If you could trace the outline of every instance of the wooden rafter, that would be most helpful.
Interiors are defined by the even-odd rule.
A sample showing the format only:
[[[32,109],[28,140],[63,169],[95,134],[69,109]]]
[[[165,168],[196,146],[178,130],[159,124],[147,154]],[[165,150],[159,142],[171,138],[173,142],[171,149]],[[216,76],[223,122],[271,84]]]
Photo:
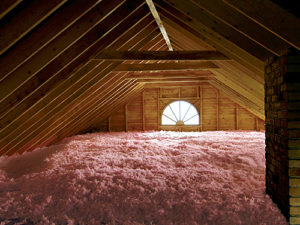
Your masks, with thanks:
[[[184,70],[187,71],[194,70],[215,69],[219,67],[214,64],[215,63],[209,62],[176,62],[172,63],[158,63],[138,64],[122,64],[115,68],[114,71],[165,71],[180,71]]]
[[[29,36],[25,38],[20,40],[16,46],[5,53],[5,57],[0,57],[0,75],[1,73],[0,81],[6,77],[6,75],[10,73],[14,70],[31,60],[31,57],[36,54],[44,47],[71,27],[77,21],[85,15],[91,10],[99,4],[98,0],[92,0],[88,1],[84,0],[78,0],[72,4],[67,7],[63,7],[56,11],[55,16],[49,18],[43,22],[43,26],[40,26],[32,31]],[[57,46],[53,46],[58,53],[60,48],[57,47]],[[22,54],[18,53],[22,52]]]
[[[2,0],[0,6],[0,19],[10,12],[10,11],[22,2],[24,1],[22,0],[13,0],[15,1],[7,0]]]
[[[120,51],[107,50],[103,51],[95,57],[96,59],[119,60],[207,60],[229,60],[228,57],[217,51]]]
[[[151,12],[156,22],[167,45],[169,50],[172,51],[173,51],[173,49],[169,38],[166,30],[160,18],[158,13],[152,0],[146,0],[146,1]]]
[[[26,10],[22,10],[15,15],[10,21],[0,28],[0,55],[3,53],[19,40],[32,30],[36,26],[49,16],[65,3],[68,1],[66,0],[54,0],[50,1],[46,0],[37,0],[33,1],[26,6]]]
[[[222,0],[231,7],[249,18],[261,26],[280,38],[285,41],[292,46],[300,50],[300,19],[293,15],[288,13],[287,11],[281,8],[277,5],[271,1],[265,0],[242,0],[244,1],[236,0]],[[281,16],[275,16],[279,14]]]
[[[54,40],[44,47],[38,53],[31,57],[29,61],[16,69],[4,79],[0,81],[0,85],[4,88],[0,88],[0,103],[8,96],[14,93],[15,88],[19,88],[20,93],[24,95],[30,90],[41,84],[47,76],[50,77],[68,64],[72,60],[77,59],[79,55],[91,45],[95,41],[99,38],[99,34],[98,29],[102,28],[104,30],[113,28],[119,21],[123,19],[127,12],[122,10],[128,6],[121,0],[114,1],[104,0],[77,21]],[[71,48],[75,43],[79,46],[76,50]],[[87,19],[92,19],[89,24],[85,23]],[[106,16],[101,16],[99,12],[109,15]],[[23,91],[19,86],[23,84]],[[41,76],[45,77],[43,79],[39,78]],[[27,84],[26,91],[24,85]],[[55,63],[56,68],[52,67]],[[34,80],[39,82],[31,82]],[[0,107],[1,111],[4,107]],[[24,98],[24,96],[18,98]]]
[[[247,17],[234,10],[229,6],[225,4],[222,0],[190,0],[195,4],[202,8],[207,12],[239,32],[266,49],[279,57],[288,48],[288,44],[287,44],[282,40]]]
[[[144,22],[148,20],[145,18],[146,7],[140,8],[138,6],[136,10],[131,10],[132,13],[127,17],[120,15],[123,21],[109,33],[105,37],[100,39],[98,38],[95,45],[91,46],[89,54],[91,54],[91,50],[96,51],[100,48],[114,44],[111,40],[115,40],[120,39],[120,41],[116,47],[121,46],[133,37],[134,37],[141,32],[144,32],[144,37],[149,38],[149,30],[145,33],[143,29],[144,25]],[[39,119],[33,112],[39,113],[45,106],[49,107],[53,104],[59,99],[64,100],[64,95],[53,88],[53,95],[54,93],[58,96],[53,97],[47,95],[46,98],[41,99],[38,104],[31,103],[30,109],[18,113],[23,113],[22,117],[17,117],[18,121],[13,122],[10,127],[22,127],[23,124],[31,118],[35,121]],[[73,102],[77,102],[79,97],[76,96],[70,99],[72,102],[66,105],[61,105],[59,111],[48,116],[48,118],[43,116],[44,123],[49,123],[51,124],[53,120],[52,116],[56,116],[56,114],[68,108],[69,105]],[[36,132],[40,132],[46,127],[41,125],[44,124],[40,122],[38,126],[31,131],[37,134]],[[139,36],[137,40],[136,38],[135,45],[138,47],[140,42],[140,44],[145,45],[144,39]],[[4,133],[1,135],[10,135],[9,129],[5,129]],[[74,95],[79,90],[74,84],[73,90]],[[75,57],[73,66],[77,66],[81,63],[76,63],[77,59]],[[47,98],[54,99],[55,101],[47,101]],[[35,100],[28,98],[29,102]],[[91,84],[97,83],[90,80]],[[105,73],[111,72],[112,68],[109,70]],[[91,97],[86,96],[87,100]],[[122,33],[126,33],[124,37]],[[61,103],[65,103],[64,101],[60,101]],[[126,35],[128,37],[123,39]],[[130,32],[127,34],[128,29]],[[136,32],[137,29],[140,32]],[[9,122],[4,120],[3,122]],[[2,138],[0,142],[3,140]],[[85,72],[88,73],[88,71]],[[81,75],[84,76],[84,74]]]

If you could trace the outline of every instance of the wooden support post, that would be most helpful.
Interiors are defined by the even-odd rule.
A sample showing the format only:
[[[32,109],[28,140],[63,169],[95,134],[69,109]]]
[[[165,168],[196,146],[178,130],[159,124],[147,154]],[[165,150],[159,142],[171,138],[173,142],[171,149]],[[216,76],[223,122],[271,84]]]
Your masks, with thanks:
[[[160,120],[161,122],[160,115],[160,99],[161,95],[160,97],[161,93],[160,88],[157,88],[157,130],[160,130]]]
[[[255,128],[258,132],[259,128],[258,123],[258,119],[259,118],[255,117]]]
[[[127,104],[125,104],[125,130],[127,133],[128,129],[128,114],[127,109],[128,111],[127,106]]]
[[[217,114],[216,123],[217,127],[216,125],[218,131],[219,129],[219,90],[216,90],[217,96],[216,95],[217,100],[217,104],[216,106]]]
[[[145,130],[145,110],[144,95],[144,89],[142,92],[142,126],[144,132]]]
[[[237,104],[235,104],[235,114],[236,126],[236,130],[239,130],[239,117],[238,116],[239,112],[238,108],[239,110],[239,105]]]
[[[108,131],[111,132],[111,116],[109,116],[108,119]]]
[[[198,88],[200,88],[199,92],[200,90],[200,130],[203,131],[203,90],[201,86]]]

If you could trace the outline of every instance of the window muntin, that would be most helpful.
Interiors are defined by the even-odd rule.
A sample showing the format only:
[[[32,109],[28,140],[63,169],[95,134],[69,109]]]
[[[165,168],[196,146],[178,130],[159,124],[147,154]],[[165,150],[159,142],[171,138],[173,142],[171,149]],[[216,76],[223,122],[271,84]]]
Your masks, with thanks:
[[[186,101],[175,101],[167,105],[167,106],[164,110],[162,116],[162,125],[199,125],[199,115],[197,109],[190,103]]]

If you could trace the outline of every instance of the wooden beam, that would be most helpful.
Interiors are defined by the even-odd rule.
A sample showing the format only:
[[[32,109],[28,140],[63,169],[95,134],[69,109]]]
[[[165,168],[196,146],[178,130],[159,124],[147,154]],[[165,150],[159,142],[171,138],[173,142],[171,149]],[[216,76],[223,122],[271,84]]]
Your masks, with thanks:
[[[218,66],[211,62],[175,62],[171,63],[159,63],[139,64],[122,64],[113,70],[118,72],[125,71],[142,71],[140,72],[147,71],[172,71],[185,70],[183,71],[195,70],[214,69],[219,68]]]
[[[122,51],[104,50],[99,54],[95,57],[96,59],[117,60],[229,60],[229,58],[217,51]]]
[[[266,49],[272,53],[278,56],[282,55],[282,53],[286,52],[286,49],[290,46],[282,40],[247,17],[234,10],[226,4],[221,0],[190,0],[195,4],[224,23],[242,34],[246,37],[250,39]]]
[[[236,0],[222,0],[231,7],[252,20],[275,35],[285,41],[292,46],[300,50],[300,19],[283,9],[271,1],[267,0],[242,0],[244,1]]]
[[[211,78],[207,78],[201,77],[203,78],[171,78],[155,79],[137,79],[137,82],[142,83],[171,83],[190,82],[207,81],[213,79]]]
[[[152,0],[146,0],[146,1],[151,12],[158,26],[165,41],[167,45],[169,50],[172,51],[173,51],[173,49],[169,38],[165,28],[160,18],[158,13]]]
[[[193,78],[210,77],[214,77],[216,76],[212,73],[208,71],[199,71],[191,73],[183,72],[161,72],[143,73],[133,72],[129,73],[129,74],[127,78],[130,79],[163,79],[170,78],[168,79],[179,78]]]
[[[44,0],[34,0],[24,8],[20,9],[18,13],[11,18],[9,22],[0,27],[0,40],[1,38],[0,47],[0,55],[4,53],[8,49],[33,29],[45,19],[65,3],[68,1],[66,0],[50,0],[52,1]]]

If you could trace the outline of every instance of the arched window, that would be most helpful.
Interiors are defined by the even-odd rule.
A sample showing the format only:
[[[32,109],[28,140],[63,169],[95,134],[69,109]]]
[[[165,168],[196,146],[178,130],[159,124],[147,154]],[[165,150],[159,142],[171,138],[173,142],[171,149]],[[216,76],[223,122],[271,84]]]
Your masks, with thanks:
[[[162,125],[199,125],[199,115],[197,109],[190,103],[186,101],[175,101],[166,106],[162,114]]]

